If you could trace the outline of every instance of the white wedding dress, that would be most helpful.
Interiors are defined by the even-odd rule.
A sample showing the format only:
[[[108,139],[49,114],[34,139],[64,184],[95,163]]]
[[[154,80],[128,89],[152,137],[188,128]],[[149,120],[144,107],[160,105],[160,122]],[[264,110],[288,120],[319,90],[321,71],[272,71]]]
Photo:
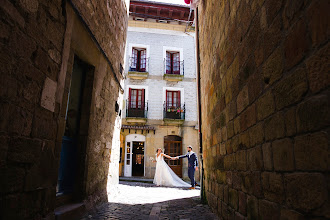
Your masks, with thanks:
[[[154,178],[153,183],[157,185],[165,186],[180,187],[191,187],[191,185],[185,182],[175,174],[172,170],[167,164],[164,160],[163,156],[160,154],[157,158],[157,153],[156,155],[156,169]]]

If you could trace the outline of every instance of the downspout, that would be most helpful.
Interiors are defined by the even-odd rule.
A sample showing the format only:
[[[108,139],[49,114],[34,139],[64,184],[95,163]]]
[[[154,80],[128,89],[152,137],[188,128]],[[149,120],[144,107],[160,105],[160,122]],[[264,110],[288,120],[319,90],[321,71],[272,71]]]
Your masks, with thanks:
[[[201,170],[200,168],[201,176],[200,184],[201,186],[201,201],[206,204],[206,199],[204,181],[204,173],[203,158],[202,129],[202,117],[201,100],[201,96],[200,75],[200,61],[199,34],[199,30],[198,11],[198,7],[196,7],[195,12],[195,20],[196,40],[196,59],[197,63],[196,67],[197,73],[197,81],[198,111],[198,123],[199,139],[200,159],[200,164]]]

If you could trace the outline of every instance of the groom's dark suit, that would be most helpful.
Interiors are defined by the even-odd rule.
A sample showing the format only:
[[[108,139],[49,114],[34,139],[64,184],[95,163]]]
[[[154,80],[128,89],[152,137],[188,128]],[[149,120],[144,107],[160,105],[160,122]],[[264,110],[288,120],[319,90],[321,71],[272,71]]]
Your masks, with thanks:
[[[188,177],[190,178],[192,187],[195,187],[196,184],[194,176],[195,174],[195,168],[198,167],[198,158],[195,152],[191,152],[190,154],[189,151],[186,155],[182,155],[178,157],[180,158],[184,158],[187,157],[188,159]]]

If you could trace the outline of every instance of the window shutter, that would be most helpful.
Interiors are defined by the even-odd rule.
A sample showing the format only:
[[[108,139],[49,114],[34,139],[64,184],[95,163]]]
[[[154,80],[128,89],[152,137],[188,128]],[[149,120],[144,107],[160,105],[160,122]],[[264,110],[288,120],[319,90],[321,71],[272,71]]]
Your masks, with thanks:
[[[129,88],[129,92],[128,101],[128,108],[131,108],[131,94],[132,90],[133,89]]]
[[[178,96],[178,99],[177,104],[178,102],[178,107],[182,108],[181,107],[181,98],[180,91],[177,92]]]
[[[142,94],[141,103],[142,101],[141,105],[144,110],[145,104],[145,89],[142,89]]]

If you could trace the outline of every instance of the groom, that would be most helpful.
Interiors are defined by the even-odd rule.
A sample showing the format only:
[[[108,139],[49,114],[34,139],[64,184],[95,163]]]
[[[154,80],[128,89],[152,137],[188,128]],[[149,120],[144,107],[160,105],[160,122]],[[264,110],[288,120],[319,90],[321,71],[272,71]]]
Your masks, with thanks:
[[[194,174],[195,176],[195,169],[197,172],[198,168],[198,159],[196,153],[192,151],[192,146],[190,145],[188,145],[187,148],[188,153],[185,155],[178,156],[173,159],[176,159],[188,157],[188,177],[190,178],[192,187],[188,188],[191,189],[195,189],[196,182],[195,181]]]

